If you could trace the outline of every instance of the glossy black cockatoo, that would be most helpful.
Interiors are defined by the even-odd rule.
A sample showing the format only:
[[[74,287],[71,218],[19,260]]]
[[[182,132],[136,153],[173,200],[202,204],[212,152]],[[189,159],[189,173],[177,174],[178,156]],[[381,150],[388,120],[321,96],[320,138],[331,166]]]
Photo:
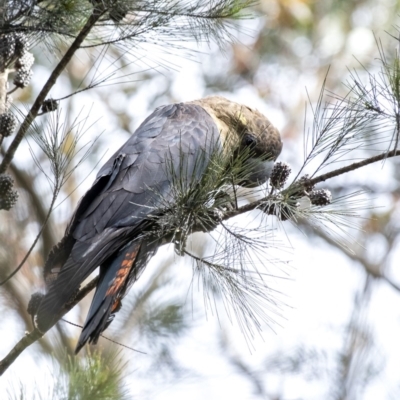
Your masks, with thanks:
[[[164,237],[157,237],[157,228],[151,235],[152,227],[157,221],[154,216],[161,213],[167,199],[171,200],[172,186],[171,170],[175,180],[191,180],[200,184],[201,176],[210,162],[213,149],[219,149],[230,158],[245,154],[243,161],[246,175],[239,185],[253,187],[268,181],[274,161],[281,152],[282,145],[279,133],[260,112],[217,96],[191,102],[168,105],[157,108],[139,127],[124,145],[101,168],[92,186],[80,201],[61,241],[51,252],[45,264],[44,274],[48,289],[38,308],[35,321],[38,329],[44,332],[51,328],[61,317],[65,306],[71,301],[85,279],[98,267],[100,272],[94,297],[76,348],[77,353],[87,341],[96,343],[100,335],[107,327],[120,307],[122,298],[140,275],[150,258],[165,241]],[[199,163],[199,153],[203,155]]]

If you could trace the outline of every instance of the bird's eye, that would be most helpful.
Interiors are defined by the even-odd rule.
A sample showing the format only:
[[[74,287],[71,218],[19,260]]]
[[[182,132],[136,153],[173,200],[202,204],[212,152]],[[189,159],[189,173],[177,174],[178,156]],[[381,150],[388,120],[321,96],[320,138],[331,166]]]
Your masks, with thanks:
[[[249,134],[245,134],[243,138],[243,143],[246,147],[253,146],[255,145],[257,140],[256,139],[253,135]]]

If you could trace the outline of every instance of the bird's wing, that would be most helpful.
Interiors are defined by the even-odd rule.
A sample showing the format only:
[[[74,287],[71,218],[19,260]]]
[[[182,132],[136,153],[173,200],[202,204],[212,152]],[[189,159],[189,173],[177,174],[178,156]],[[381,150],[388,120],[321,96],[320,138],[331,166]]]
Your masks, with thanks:
[[[220,145],[218,128],[208,113],[198,105],[181,103],[158,108],[146,119],[132,136],[106,163],[100,170],[92,187],[81,200],[69,225],[64,240],[65,244],[55,251],[47,263],[45,268],[48,274],[53,273],[54,265],[51,258],[57,259],[56,276],[40,306],[37,317],[38,327],[45,331],[57,321],[62,308],[79,288],[80,284],[98,267],[141,233],[141,226],[148,216],[155,213],[171,200],[171,178],[169,170],[178,178],[191,179],[200,178],[213,148]]]
[[[70,231],[75,239],[81,241],[87,241],[109,227],[125,227],[136,226],[151,213],[158,209],[169,198],[171,187],[170,176],[168,169],[174,168],[174,174],[179,177],[184,172],[187,177],[192,178],[192,174],[198,175],[202,173],[203,168],[199,168],[198,158],[201,148],[209,153],[210,147],[217,143],[219,134],[215,124],[212,119],[201,107],[190,104],[175,104],[158,108],[153,114],[148,117],[132,136],[111,158],[100,170],[94,185],[103,180],[101,193],[97,193],[88,200],[84,197],[81,203],[88,203],[77,209]],[[183,153],[185,158],[185,166],[181,165]]]

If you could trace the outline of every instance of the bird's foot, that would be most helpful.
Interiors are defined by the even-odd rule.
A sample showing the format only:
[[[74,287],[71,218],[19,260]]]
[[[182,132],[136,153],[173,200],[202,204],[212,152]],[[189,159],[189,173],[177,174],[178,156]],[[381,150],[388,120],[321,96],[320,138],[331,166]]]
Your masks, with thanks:
[[[35,324],[35,315],[36,315],[42,300],[44,296],[44,294],[39,292],[36,292],[32,294],[28,304],[27,311],[28,313],[31,317],[33,326],[37,326]]]

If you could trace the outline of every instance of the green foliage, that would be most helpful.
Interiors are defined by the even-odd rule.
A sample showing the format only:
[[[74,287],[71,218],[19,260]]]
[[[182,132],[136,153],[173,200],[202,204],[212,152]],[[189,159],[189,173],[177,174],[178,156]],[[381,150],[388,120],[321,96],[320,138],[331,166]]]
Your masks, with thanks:
[[[5,2],[5,10],[3,17],[1,29],[2,33],[18,30],[28,33],[33,38],[35,35],[46,36],[51,33],[56,33],[68,37],[76,34],[83,25],[92,12],[92,6],[88,1],[66,0],[59,1],[57,0],[43,0],[45,1],[30,0],[25,2],[9,0]]]
[[[144,308],[139,320],[137,321],[140,325],[141,329],[140,329],[145,337],[149,336],[155,338],[157,342],[160,336],[164,336],[176,337],[182,335],[188,327],[188,324],[185,318],[182,306],[173,303],[157,302],[153,301]]]
[[[377,41],[378,48],[380,57],[377,66],[370,66],[378,72],[371,72],[362,65],[363,73],[352,72],[350,79],[346,85],[349,90],[348,96],[336,99],[342,102],[343,107],[350,110],[368,123],[369,132],[365,133],[363,138],[365,143],[370,147],[374,144],[386,144],[388,151],[392,148],[396,148],[399,142],[400,132],[400,59],[398,51],[388,54],[384,50],[381,43]]]
[[[83,45],[91,54],[91,47],[115,44],[124,64],[131,52],[136,58],[144,42],[151,43],[167,52],[173,52],[186,41],[216,39],[220,45],[224,34],[231,36],[225,18],[237,19],[243,17],[242,8],[251,3],[243,1],[136,1],[17,0],[5,2],[8,8],[0,18],[1,32],[24,31],[34,45],[45,37],[46,41],[63,39],[54,48],[59,54],[65,50],[64,45],[76,36],[95,8],[104,13]],[[275,95],[283,110],[289,131],[293,132],[293,121],[303,120],[294,110],[295,82],[291,82],[289,99],[282,89],[273,85],[277,80],[274,70],[290,81],[293,65],[301,83],[302,68],[309,63],[332,63],[338,77],[345,74],[337,69],[346,65],[339,51],[332,58],[320,56],[322,37],[319,33],[332,17],[339,18],[343,29],[338,36],[350,37],[350,31],[359,27],[356,12],[374,3],[362,1],[295,2],[266,0],[261,2],[264,8],[273,3],[278,11],[267,12],[266,24],[240,64],[230,60],[229,66],[216,81],[230,83],[222,90],[233,91],[232,82],[242,86],[248,81],[259,86],[260,93],[270,105]],[[320,101],[314,109],[314,124],[307,142],[306,159],[321,162],[314,171],[330,166],[354,150],[370,149],[372,144],[398,142],[399,130],[400,66],[397,55],[390,59],[382,57],[383,67],[377,75],[370,73],[360,76],[355,71],[349,83],[352,92],[334,105]],[[250,228],[232,228],[224,223],[222,229],[230,239],[218,238],[217,251],[210,257],[194,258],[194,271],[205,288],[205,302],[212,303],[222,297],[225,306],[244,318],[240,319],[244,332],[260,316],[268,320],[276,305],[274,295],[263,279],[265,274],[254,270],[254,260],[248,257],[248,252],[264,251],[269,245],[270,227],[265,225],[265,220],[250,236]],[[156,216],[161,230],[172,237],[180,254],[186,254],[185,245],[188,234],[199,229],[208,231],[219,223],[222,213],[229,211],[236,200],[233,183],[239,182],[245,173],[240,163],[232,166],[224,155],[216,153],[203,177],[188,187],[176,178],[171,198],[165,198],[164,214]],[[325,231],[333,235],[340,224],[341,239],[347,235],[353,219],[366,205],[352,199],[354,195],[335,196],[332,205],[299,209],[299,189],[297,176],[289,187],[269,193],[266,189],[267,200],[258,208],[265,210],[274,205],[278,219],[290,219],[297,223],[302,220],[314,226],[325,226]],[[108,360],[94,353],[93,360],[69,360],[60,376],[55,375],[54,380],[59,392],[35,398],[85,399],[90,398],[124,398],[120,386],[116,388]],[[156,337],[176,337],[184,333],[190,318],[178,304],[154,300],[143,300],[142,313],[136,321],[128,311],[122,318],[126,337],[131,337],[135,329],[157,346],[164,341]],[[60,125],[52,131],[37,129],[39,142],[60,182],[72,174],[71,161],[75,152],[70,145],[75,139],[71,125],[71,134]],[[286,356],[284,350],[275,354],[276,365],[262,367],[262,381],[268,382],[268,375],[274,371],[284,382],[292,372],[307,377],[306,366],[314,369],[319,387],[327,362],[300,350]],[[310,55],[293,56],[293,51],[298,49],[297,39],[304,39],[311,46]],[[334,382],[338,388],[351,383],[358,370],[345,381],[346,370]],[[166,364],[170,364],[171,346],[166,344],[162,351]],[[360,358],[365,370],[375,367],[376,359],[367,360]],[[238,80],[233,74],[235,67],[246,65]],[[361,371],[363,388],[369,384],[370,375]],[[260,252],[259,263],[264,265],[272,261]],[[349,365],[348,354],[337,360],[339,365]],[[104,58],[113,56],[112,52],[105,51],[98,59],[99,66]],[[22,390],[14,398],[32,398]],[[262,66],[257,75],[247,66]],[[27,235],[13,227],[19,240]],[[316,80],[319,75],[316,67],[310,73]],[[350,345],[347,353],[358,355]],[[13,292],[10,297],[24,303]],[[115,389],[114,394],[107,391],[107,385]],[[351,184],[343,189],[357,190]],[[307,9],[314,13],[307,19]],[[291,7],[295,3],[303,12]],[[368,21],[363,19],[362,26],[368,26]],[[170,207],[176,201],[178,208]],[[156,363],[160,360],[152,353]],[[298,153],[292,160],[299,160]],[[20,223],[26,227],[32,223]],[[22,8],[29,7],[29,13]]]
[[[158,193],[163,201],[161,207],[154,209],[152,215],[157,231],[148,232],[149,236],[164,237],[165,242],[174,242],[176,254],[189,255],[193,262],[193,282],[197,281],[203,290],[206,310],[218,313],[216,304],[220,301],[229,318],[236,319],[246,337],[252,337],[261,330],[262,321],[269,325],[274,322],[274,316],[278,315],[282,304],[278,294],[265,282],[265,272],[258,271],[257,266],[264,267],[275,260],[259,261],[265,258],[265,250],[271,246],[269,239],[270,228],[265,224],[266,218],[256,227],[251,228],[227,225],[223,222],[227,213],[237,208],[237,185],[246,182],[251,172],[248,162],[260,163],[268,159],[268,155],[256,157],[252,149],[248,147],[242,148],[237,145],[223,149],[217,144],[209,141],[205,147],[196,153],[195,160],[189,161],[189,155],[181,149],[179,158],[171,156],[167,159],[166,166],[171,189],[167,195]],[[214,255],[198,257],[186,250],[189,235],[196,232],[211,232],[222,222],[223,232],[218,238]],[[283,201],[281,196],[274,195],[268,199],[275,205]],[[233,127],[227,141],[231,143],[237,142]],[[155,313],[155,322],[160,321]],[[253,169],[258,165],[251,165]]]
[[[169,38],[176,39],[193,38],[198,41],[205,40],[215,40],[221,44],[229,33],[225,25],[229,25],[228,19],[236,19],[243,18],[242,10],[255,3],[251,0],[222,0],[210,2],[163,0],[155,2],[148,0],[79,1],[75,0],[46,0],[42,1],[30,0],[22,3],[18,1],[8,0],[5,5],[5,9],[1,29],[2,33],[14,31],[22,31],[31,35],[34,41],[53,34],[59,35],[65,39],[69,39],[75,37],[91,15],[95,13],[102,15],[96,25],[99,28],[91,38],[93,42],[88,46],[96,46],[108,43],[117,43],[123,41],[137,41],[143,44],[143,38],[148,35],[159,43],[163,42]],[[171,48],[177,46],[171,43]]]
[[[69,356],[64,367],[64,373],[67,384],[63,383],[56,386],[57,394],[56,398],[68,400],[87,400],[91,399],[102,400],[119,400],[128,399],[127,395],[123,389],[122,377],[123,378],[124,365],[118,355],[112,354],[105,355],[99,352],[94,352],[83,359]]]
[[[85,357],[78,357],[68,356],[64,353],[59,359],[64,359],[63,363],[59,364],[59,360],[53,359],[54,366],[52,378],[52,382],[47,385],[38,385],[33,388],[29,387],[25,382],[21,381],[18,387],[9,388],[8,395],[10,400],[45,400],[49,399],[66,400],[117,400],[132,399],[128,395],[123,383],[125,363],[121,359],[118,354],[105,354],[97,351],[90,353]]]
[[[168,196],[158,193],[162,200],[160,207],[154,211],[154,218],[160,230],[157,235],[175,243],[178,254],[183,254],[188,236],[196,231],[210,232],[218,225],[224,213],[236,206],[237,202],[235,186],[247,181],[252,169],[257,169],[257,165],[268,159],[268,155],[255,157],[252,150],[247,148],[226,147],[230,150],[223,150],[219,143],[215,143],[211,140],[207,140],[204,148],[198,149],[194,161],[181,146],[178,165],[175,157],[171,154],[166,161],[166,165],[168,180],[171,184]],[[234,127],[227,141],[234,143]]]
[[[43,168],[34,151],[30,151],[38,167],[46,177],[55,193],[59,192],[61,188],[67,181],[73,172],[89,155],[97,139],[90,143],[85,145],[78,146],[88,129],[87,122],[88,116],[83,116],[79,115],[69,124],[63,122],[60,111],[48,115],[46,119],[40,124],[33,123],[29,132],[30,135],[46,156],[50,164],[51,176],[48,172],[48,168]],[[80,159],[76,162],[75,158],[80,154]]]

